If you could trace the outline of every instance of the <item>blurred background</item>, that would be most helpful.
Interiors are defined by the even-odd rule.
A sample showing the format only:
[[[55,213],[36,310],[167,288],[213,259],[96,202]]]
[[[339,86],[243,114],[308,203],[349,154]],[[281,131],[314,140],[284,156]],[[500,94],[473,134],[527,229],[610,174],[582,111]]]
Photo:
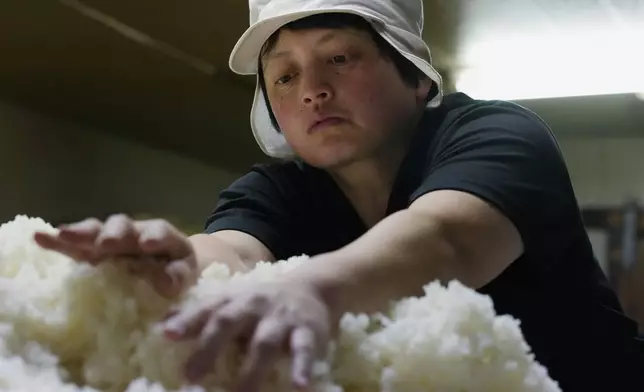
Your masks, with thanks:
[[[0,8],[0,222],[11,220],[18,214],[37,216],[56,223],[123,212],[138,217],[164,217],[189,233],[198,232],[216,202],[219,191],[256,162],[265,161],[249,130],[249,111],[256,80],[235,75],[228,70],[228,54],[248,23],[247,1],[241,0],[2,0]],[[475,98],[513,100],[537,112],[552,126],[563,150],[598,258],[618,290],[628,312],[644,326],[644,62],[644,0],[425,0],[425,36],[449,92],[459,90]]]

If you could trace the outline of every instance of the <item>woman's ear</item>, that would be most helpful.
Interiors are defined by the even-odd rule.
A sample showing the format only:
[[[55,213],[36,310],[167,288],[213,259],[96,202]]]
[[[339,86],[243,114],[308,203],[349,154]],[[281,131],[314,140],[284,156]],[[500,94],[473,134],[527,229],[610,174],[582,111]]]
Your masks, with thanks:
[[[423,76],[419,78],[418,85],[416,89],[416,94],[418,103],[423,105],[427,103],[429,94],[433,85],[433,81],[429,78],[423,75]]]

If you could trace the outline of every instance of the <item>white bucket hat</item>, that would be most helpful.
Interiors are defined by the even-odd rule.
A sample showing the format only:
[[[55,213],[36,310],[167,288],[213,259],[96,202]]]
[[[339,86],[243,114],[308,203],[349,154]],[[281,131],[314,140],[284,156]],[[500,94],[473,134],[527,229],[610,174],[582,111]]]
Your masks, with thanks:
[[[428,103],[429,108],[439,106],[443,98],[441,77],[432,65],[430,50],[422,38],[423,25],[424,21],[422,0],[249,0],[250,26],[240,38],[230,54],[229,66],[233,72],[243,75],[258,74],[258,60],[262,47],[271,35],[285,25],[299,19],[320,13],[345,13],[354,14],[365,18],[384,39],[436,84],[439,93]],[[258,78],[251,114],[251,127],[256,140],[263,152],[269,156],[279,158],[292,157],[294,153],[281,133],[272,125],[268,106],[262,93]]]

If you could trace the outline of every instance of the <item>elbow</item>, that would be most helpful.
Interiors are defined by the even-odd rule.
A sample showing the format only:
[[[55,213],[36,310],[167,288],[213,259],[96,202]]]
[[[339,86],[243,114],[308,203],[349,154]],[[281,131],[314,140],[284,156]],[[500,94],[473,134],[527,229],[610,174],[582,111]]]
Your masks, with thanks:
[[[473,230],[457,225],[452,226],[448,225],[444,230],[444,241],[453,254],[456,278],[463,284],[473,288],[478,289],[490,283],[495,279],[523,254],[523,244],[520,236],[513,227],[489,227],[484,230]]]
[[[427,243],[432,248],[430,253],[435,255],[434,262],[440,260],[439,280],[445,284],[453,280],[457,280],[467,286],[474,287],[476,272],[472,270],[475,264],[471,259],[471,254],[466,247],[463,246],[462,235],[458,235],[452,226],[449,221],[445,220],[440,216],[430,216],[424,216],[424,219],[430,223],[430,229],[432,241]]]
[[[449,215],[441,213],[427,212],[421,215],[421,220],[425,222],[425,227],[431,234],[425,237],[434,239],[425,243],[431,248],[430,253],[436,255],[435,258],[443,261],[440,265],[439,279],[444,282],[456,280],[469,287],[476,289],[483,287],[492,281],[523,254],[523,245],[520,235],[513,225],[508,222],[503,222],[499,224],[483,224],[451,219]]]
[[[493,280],[523,254],[524,246],[521,235],[513,223],[499,210],[476,196],[463,192],[446,190],[431,192],[421,197],[410,206],[410,210],[422,218],[426,225],[431,225],[443,249],[449,254],[450,266],[446,271],[450,273],[452,279],[456,279],[473,288],[480,288]]]
[[[470,280],[469,276],[471,275],[470,266],[474,264],[468,260],[469,254],[462,246],[461,236],[454,235],[456,232],[450,222],[439,214],[428,211],[415,211],[407,210],[406,217],[403,221],[409,234],[405,236],[408,240],[399,244],[400,254],[408,256],[404,258],[416,265],[415,270],[419,278],[430,276],[446,284],[452,280],[457,280],[465,284]]]

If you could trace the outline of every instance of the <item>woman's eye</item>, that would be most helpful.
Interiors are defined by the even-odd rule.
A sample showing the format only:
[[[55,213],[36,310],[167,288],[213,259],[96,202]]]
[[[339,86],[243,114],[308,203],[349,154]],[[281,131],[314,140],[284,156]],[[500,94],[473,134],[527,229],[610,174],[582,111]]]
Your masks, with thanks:
[[[284,84],[289,82],[292,78],[292,76],[290,75],[285,75],[277,79],[276,84]]]
[[[331,60],[333,64],[340,65],[345,64],[347,61],[347,57],[344,55],[335,55],[337,56],[333,56]]]

